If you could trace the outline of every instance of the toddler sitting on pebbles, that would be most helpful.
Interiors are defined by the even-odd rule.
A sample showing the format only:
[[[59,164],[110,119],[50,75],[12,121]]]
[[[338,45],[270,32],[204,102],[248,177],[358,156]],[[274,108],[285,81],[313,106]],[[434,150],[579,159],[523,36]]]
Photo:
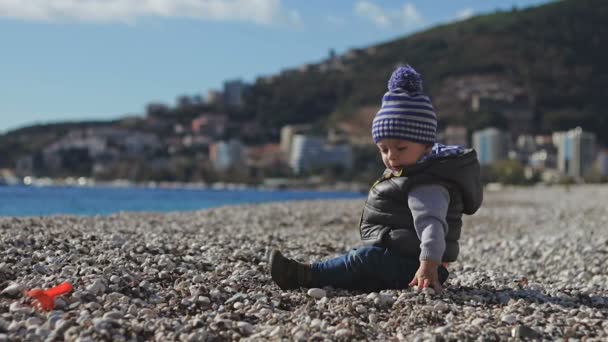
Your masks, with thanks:
[[[388,81],[388,92],[382,97],[382,106],[373,120],[372,135],[386,167],[384,174],[371,188],[361,216],[360,233],[364,246],[330,260],[306,264],[286,258],[277,250],[271,251],[269,263],[270,273],[273,280],[283,290],[305,287],[320,287],[329,286],[351,290],[378,291],[384,289],[401,289],[417,285],[419,290],[429,287],[439,292],[448,276],[446,264],[457,260],[462,223],[462,214],[474,214],[480,206],[483,195],[480,180],[480,168],[475,151],[458,146],[446,146],[436,142],[437,118],[429,98],[422,93],[422,81],[420,75],[408,65],[395,70]]]

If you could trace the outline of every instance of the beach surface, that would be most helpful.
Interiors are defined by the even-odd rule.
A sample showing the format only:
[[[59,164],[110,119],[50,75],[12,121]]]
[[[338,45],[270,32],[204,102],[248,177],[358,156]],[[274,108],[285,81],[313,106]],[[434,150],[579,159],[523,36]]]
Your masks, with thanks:
[[[0,218],[0,341],[79,341],[102,340],[122,341],[285,340],[393,340],[486,340],[571,338],[589,341],[608,341],[608,186],[575,186],[568,188],[560,187],[508,189],[485,192],[485,202],[476,215],[464,218],[459,260],[448,267],[451,273],[444,293],[417,292],[411,289],[364,293],[333,289],[281,291],[268,276],[266,259],[271,248],[280,249],[285,255],[307,263],[333,257],[359,246],[358,225],[363,200],[340,200],[289,202],[216,208],[203,211],[167,214],[127,213],[101,217],[60,216],[37,218]],[[54,311],[38,312],[22,294],[24,290],[50,287],[64,281],[72,282],[75,291],[56,300]]]

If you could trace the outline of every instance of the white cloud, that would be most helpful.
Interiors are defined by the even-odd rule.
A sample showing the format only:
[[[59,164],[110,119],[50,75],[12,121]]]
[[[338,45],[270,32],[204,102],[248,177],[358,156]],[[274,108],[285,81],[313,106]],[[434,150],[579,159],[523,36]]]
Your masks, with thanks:
[[[302,22],[297,11],[285,9],[282,5],[280,0],[24,0],[0,0],[0,17],[6,17],[38,21],[52,21],[107,22],[121,22],[132,23],[141,17],[181,17],[215,21],[233,21],[246,22],[265,25],[274,24],[286,24],[300,26]]]
[[[357,15],[361,17],[369,20],[373,22],[376,26],[381,27],[388,27],[392,25],[392,21],[388,14],[381,8],[372,3],[365,1],[358,1],[355,5],[354,11]]]
[[[464,20],[468,19],[474,15],[475,13],[473,9],[471,8],[467,8],[459,11],[456,15],[456,19],[459,20]]]
[[[407,26],[413,26],[421,24],[424,21],[422,16],[413,4],[408,3],[403,6],[401,13],[401,17],[399,18],[401,22]]]
[[[387,28],[395,25],[396,24],[401,24],[407,27],[413,27],[424,23],[424,19],[413,3],[405,3],[401,9],[385,9],[365,0],[360,0],[355,4],[354,11],[356,15],[372,22],[378,27],[383,28]]]

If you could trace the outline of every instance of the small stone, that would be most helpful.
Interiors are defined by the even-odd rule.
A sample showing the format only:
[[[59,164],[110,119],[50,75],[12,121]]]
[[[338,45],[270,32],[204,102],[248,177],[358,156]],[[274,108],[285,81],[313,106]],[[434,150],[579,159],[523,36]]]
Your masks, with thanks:
[[[381,294],[376,298],[374,299],[374,303],[377,305],[386,306],[390,306],[395,302],[395,298],[393,296],[385,294]]]
[[[206,280],[205,279],[202,275],[196,275],[193,279],[192,281],[195,283],[202,283]]]
[[[237,310],[243,308],[244,304],[240,302],[236,302],[233,304],[233,308]]]
[[[482,318],[476,318],[472,320],[471,324],[475,326],[480,326],[486,323],[486,320]]]
[[[361,305],[357,305],[355,309],[357,313],[363,314],[367,312],[367,308],[365,306]]]
[[[72,341],[76,339],[78,337],[79,333],[79,327],[75,326],[71,326],[71,327],[67,329],[64,333],[64,340],[68,341]]]
[[[9,307],[9,312],[18,313],[28,313],[32,311],[31,307],[25,306],[23,305],[19,302],[13,302]]]
[[[540,338],[540,334],[538,332],[531,328],[525,325],[518,325],[512,329],[512,337],[522,339],[533,339]]]
[[[10,333],[11,332],[15,332],[19,330],[22,326],[21,322],[17,321],[12,321],[9,325],[6,330]]]
[[[322,323],[322,320],[317,318],[316,318],[312,320],[310,324],[310,327],[314,328],[316,327],[320,327]]]
[[[47,329],[43,327],[38,327],[35,331],[35,335],[39,337],[43,340],[46,340],[50,333],[51,332]]]
[[[307,291],[308,296],[309,296],[316,299],[320,299],[324,297],[326,297],[326,291],[322,289],[318,288],[312,288]]]
[[[433,288],[429,287],[422,289],[422,291],[421,292],[426,295],[433,295],[435,294],[435,290]]]
[[[1,294],[3,295],[14,296],[20,294],[23,290],[24,288],[22,284],[16,283],[12,283],[4,289],[2,290]]]
[[[93,324],[96,331],[100,332],[100,331],[108,329],[117,323],[115,321],[111,319],[101,318],[94,318],[93,320]]]
[[[448,310],[449,308],[448,304],[442,301],[439,301],[433,306],[433,310],[437,312],[444,312]]]
[[[370,323],[376,323],[378,318],[377,317],[375,314],[370,314],[368,317],[369,324]]]
[[[253,332],[253,327],[250,323],[242,321],[241,321],[237,323],[237,328],[244,334],[242,335],[248,336],[252,334]]]
[[[115,284],[121,283],[120,282],[120,277],[116,275],[112,275],[110,278],[110,282],[114,283]]]
[[[307,340],[308,338],[308,333],[304,330],[299,330],[294,333],[293,334],[293,340],[299,342],[299,341],[303,342]]]
[[[254,270],[248,270],[243,273],[243,277],[245,277],[249,278],[253,277],[258,274],[258,272]]]
[[[96,279],[92,284],[88,285],[85,289],[95,296],[99,295],[105,292],[106,288],[102,281],[100,279]]]
[[[66,308],[67,304],[67,302],[62,298],[56,298],[55,301],[55,309],[60,310],[62,310]]]
[[[104,320],[105,319],[119,320],[124,318],[124,314],[122,312],[118,311],[109,311],[111,312],[106,312],[103,316]]]
[[[366,296],[366,299],[371,301],[375,300],[378,296],[378,293],[374,292],[371,293]]]
[[[74,324],[74,321],[70,320],[59,319],[55,324],[53,332],[59,336],[63,335],[64,332],[70,327]]]
[[[278,326],[276,327],[271,331],[270,332],[268,335],[269,337],[273,337],[278,336],[281,332],[281,326]]]
[[[241,293],[237,293],[227,300],[226,300],[224,304],[230,304],[230,303],[239,301],[246,298],[246,295],[245,295]]]
[[[36,317],[31,317],[26,320],[26,326],[28,329],[32,327],[37,327],[41,325],[42,324],[42,320]]]
[[[450,327],[448,326],[442,326],[437,328],[433,331],[437,334],[444,335],[450,332]]]
[[[47,267],[41,264],[36,264],[32,267],[33,271],[34,271],[41,274],[46,274],[48,271]]]
[[[427,313],[433,312],[434,309],[433,306],[427,305],[425,305],[421,307],[421,310],[425,312],[429,312]]]
[[[351,333],[349,329],[339,329],[335,332],[334,336],[337,338],[342,338],[347,336]]]
[[[517,317],[514,315],[506,314],[508,315],[504,315],[501,317],[501,321],[506,323],[508,324],[512,324],[516,322],[517,322]]]

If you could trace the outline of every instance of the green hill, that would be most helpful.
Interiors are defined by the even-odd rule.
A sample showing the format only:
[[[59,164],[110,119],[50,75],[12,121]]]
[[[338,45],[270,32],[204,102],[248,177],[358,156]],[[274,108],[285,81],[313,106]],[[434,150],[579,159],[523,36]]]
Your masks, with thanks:
[[[442,123],[471,123],[468,99],[458,98],[457,92],[482,82],[500,84],[534,113],[532,132],[545,132],[571,128],[578,125],[595,132],[604,143],[608,143],[608,117],[604,111],[608,104],[608,0],[564,0],[537,7],[479,16],[465,21],[444,25],[400,39],[383,43],[366,49],[354,50],[348,54],[310,66],[304,70],[294,70],[269,79],[259,79],[250,91],[247,101],[247,109],[268,126],[277,128],[284,124],[315,120],[324,121],[331,115],[332,119],[348,120],[359,107],[366,106],[378,106],[391,72],[397,64],[409,63],[423,74],[425,90],[433,99]]]

